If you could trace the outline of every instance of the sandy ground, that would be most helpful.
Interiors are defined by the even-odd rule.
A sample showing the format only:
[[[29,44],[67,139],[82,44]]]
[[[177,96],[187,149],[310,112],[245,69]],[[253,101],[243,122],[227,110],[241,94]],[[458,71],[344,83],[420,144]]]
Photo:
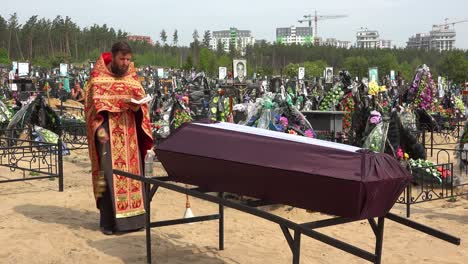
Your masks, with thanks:
[[[99,231],[99,215],[91,192],[90,167],[86,152],[74,151],[72,155],[65,157],[65,192],[58,192],[57,181],[44,180],[25,182],[0,184],[0,263],[145,263],[146,252],[144,231],[124,235],[106,236]],[[152,229],[152,250],[155,263],[291,263],[292,255],[279,227],[272,223],[232,209],[225,209],[225,251],[217,251],[218,235],[218,226],[216,221]],[[385,237],[383,245],[383,263],[401,264],[406,263],[432,263],[443,264],[468,263],[468,200],[460,197],[456,202],[436,201],[412,206],[412,219],[460,237],[462,241],[461,246],[452,245],[390,221],[386,222]],[[302,236],[301,263],[331,263],[335,264],[368,263],[363,260],[309,238]],[[370,251],[374,248],[373,232],[367,222],[363,221],[322,229],[323,232]],[[152,220],[174,219],[183,216],[185,208],[185,196],[166,190],[159,190],[152,204]],[[318,213],[309,213],[301,209],[294,209],[284,206],[276,208],[264,208],[277,214],[298,222],[307,222],[327,217]],[[191,198],[192,209],[195,215],[211,214],[217,212],[217,205]],[[10,178],[22,175],[0,167],[0,176]],[[397,204],[392,211],[403,216],[404,207]]]

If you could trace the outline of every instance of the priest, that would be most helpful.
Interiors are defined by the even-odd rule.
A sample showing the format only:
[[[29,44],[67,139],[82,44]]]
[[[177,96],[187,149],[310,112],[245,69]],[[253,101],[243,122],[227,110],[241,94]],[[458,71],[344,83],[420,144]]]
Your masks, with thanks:
[[[132,103],[145,97],[145,92],[139,81],[132,61],[132,50],[128,43],[120,41],[112,45],[111,53],[107,52],[103,53],[96,63],[86,89],[86,106],[85,106],[89,152],[92,168],[93,188],[97,206],[100,211],[100,225],[102,233],[109,235],[119,232],[127,232],[141,229],[144,225],[144,191],[141,182],[113,174],[111,170],[115,169],[138,175],[142,175],[144,155],[153,145],[148,106],[147,103],[141,104]]]

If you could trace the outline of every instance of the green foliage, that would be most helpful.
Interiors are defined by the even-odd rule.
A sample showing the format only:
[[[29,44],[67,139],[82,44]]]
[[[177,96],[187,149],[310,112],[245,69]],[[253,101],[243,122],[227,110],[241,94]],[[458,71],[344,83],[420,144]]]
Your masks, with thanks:
[[[201,49],[199,57],[199,66],[198,68],[206,73],[211,74],[213,77],[216,73],[216,56],[212,51],[205,47]]]
[[[44,67],[49,68],[47,67],[51,67],[52,63],[50,59],[49,58],[41,57],[37,57],[32,60],[32,64],[35,66]]]
[[[439,68],[439,73],[448,75],[450,79],[452,79],[456,82],[460,83],[468,80],[468,62],[465,57],[465,54],[461,51],[454,51],[456,52],[444,53],[441,60]]]
[[[260,76],[279,74],[282,70],[284,75],[291,77],[297,76],[297,68],[303,65],[306,69],[306,78],[322,76],[325,66],[333,66],[336,72],[342,69],[348,69],[353,76],[367,77],[369,67],[378,67],[380,78],[390,74],[390,70],[398,71],[408,82],[412,79],[416,68],[422,64],[428,64],[435,79],[438,74],[458,83],[468,80],[468,52],[456,50],[448,52],[428,51],[413,49],[342,49],[329,46],[297,45],[271,44],[262,42],[247,48],[244,58],[247,59],[249,73],[257,72]],[[8,64],[12,60],[28,60],[43,67],[54,67],[63,62],[74,63],[97,59],[103,51],[109,51],[112,44],[118,40],[126,40],[129,33],[115,29],[105,24],[81,28],[69,17],[57,16],[51,19],[41,18],[35,15],[23,20],[15,13],[6,18],[0,17],[0,63]],[[232,72],[232,59],[240,57],[240,51],[234,47],[238,44],[230,40],[228,53],[224,52],[224,45],[219,42],[216,51],[209,50],[210,30],[203,31],[202,41],[197,29],[192,32],[193,42],[187,47],[178,47],[179,33],[176,29],[172,36],[172,46],[167,45],[170,37],[164,29],[158,38],[163,42],[152,45],[142,41],[129,41],[134,53],[136,65],[155,65],[163,67],[179,67],[190,68],[195,67],[216,76],[218,66],[227,66]],[[22,25],[18,21],[26,21]]]
[[[293,78],[298,75],[298,71],[299,65],[297,64],[289,63],[284,69],[284,70],[283,74],[289,78]]]
[[[210,31],[208,30],[204,32],[204,36],[202,41],[202,45],[207,48],[209,48],[210,47],[211,35]]]
[[[262,77],[268,76],[272,76],[273,74],[273,68],[270,66],[265,66],[263,67],[257,67],[257,76]]]
[[[10,64],[10,61],[8,57],[8,53],[6,49],[2,48],[0,48],[0,64]]]
[[[404,63],[399,64],[397,68],[396,69],[397,73],[399,72],[403,79],[410,81],[413,79],[416,68],[414,68],[406,61],[402,62]]]
[[[91,51],[89,55],[89,59],[93,61],[97,61],[97,60],[100,56],[102,52],[98,51],[100,50],[96,48],[95,49]]]
[[[230,41],[229,44],[229,55],[231,59],[238,57],[239,57],[240,54],[239,54],[238,50],[237,50],[234,42],[232,41]]]
[[[164,45],[166,45],[167,39],[168,38],[167,35],[166,31],[163,29],[160,33],[160,37],[162,42],[163,42]]]
[[[314,61],[321,60],[326,62],[326,66],[330,66],[334,67],[336,72],[342,69],[348,69],[353,76],[366,77],[368,74],[368,68],[374,66],[378,67],[380,78],[390,74],[390,70],[400,71],[400,73],[407,81],[411,80],[417,67],[422,64],[426,64],[431,67],[431,71],[434,75],[439,74],[455,80],[458,82],[462,81],[460,73],[464,72],[463,63],[457,63],[459,71],[458,75],[453,69],[441,69],[440,64],[444,54],[436,51],[428,51],[409,49],[392,49],[380,50],[358,49],[354,48],[348,49],[342,49],[326,46],[311,46],[270,44],[262,43],[262,45],[257,44],[246,55],[247,61],[253,60],[257,61],[260,67],[271,67],[275,72],[279,73],[279,69],[283,68],[286,75],[293,75],[287,70],[292,70],[290,64],[300,64],[309,61]],[[323,72],[315,70],[316,76],[322,76]],[[464,60],[467,61],[468,53],[464,53]],[[457,51],[445,52],[449,54],[457,53]]]
[[[394,54],[387,52],[389,51],[385,51],[379,56],[375,56],[369,59],[369,67],[378,67],[379,79],[381,79],[388,75],[389,76],[391,70],[395,70],[398,66],[398,62],[396,57]],[[359,76],[361,77],[368,76],[367,72],[366,74]]]
[[[320,60],[316,60],[318,61],[309,61],[299,64],[293,64],[291,63],[286,66],[283,73],[286,77],[293,78],[298,76],[298,68],[300,67],[304,67],[305,69],[305,78],[310,78],[323,75],[323,72],[327,66],[327,62]]]
[[[349,57],[344,60],[344,64],[343,65],[344,69],[348,70],[352,76],[357,76],[361,78],[368,75],[369,62],[368,61],[365,57],[359,56],[355,56],[357,57]]]
[[[57,53],[51,62],[52,63],[52,67],[57,67],[61,64],[60,63],[66,62],[67,63],[71,62],[71,58],[72,59],[69,54],[63,53]]]
[[[321,60],[316,60],[318,61],[311,61],[303,63],[303,67],[305,68],[305,78],[310,78],[323,75],[323,72],[327,66],[327,64],[325,61]]]
[[[218,40],[217,46],[216,49],[217,55],[220,56],[224,54],[225,53],[224,48],[224,46],[222,42],[220,41],[222,40]]]
[[[189,70],[192,69],[193,65],[193,60],[191,56],[189,55],[187,58],[186,62],[185,63],[182,68],[185,70]]]
[[[135,66],[138,67],[149,65],[153,65],[163,67],[171,67],[173,68],[178,67],[178,58],[170,54],[160,51],[158,52],[148,52],[141,54],[135,54],[134,57]]]
[[[178,33],[177,29],[176,29],[173,34],[173,45],[176,46],[177,46],[178,42]]]
[[[217,57],[217,67],[227,67],[228,71],[232,71],[232,60],[226,54],[220,55],[222,56]]]

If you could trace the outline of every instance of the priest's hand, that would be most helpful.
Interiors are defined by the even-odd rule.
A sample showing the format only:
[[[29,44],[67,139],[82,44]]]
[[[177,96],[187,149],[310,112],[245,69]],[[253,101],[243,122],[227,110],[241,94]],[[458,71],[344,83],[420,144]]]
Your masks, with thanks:
[[[104,144],[109,140],[109,136],[105,129],[101,127],[101,128],[98,129],[97,134],[98,139],[101,144]]]

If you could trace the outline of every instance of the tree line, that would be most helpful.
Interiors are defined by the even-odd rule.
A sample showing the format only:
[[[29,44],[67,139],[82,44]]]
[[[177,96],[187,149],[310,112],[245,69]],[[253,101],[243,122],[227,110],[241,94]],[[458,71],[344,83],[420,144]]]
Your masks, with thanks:
[[[335,71],[346,69],[354,76],[365,77],[369,67],[378,67],[380,77],[390,74],[390,69],[398,72],[407,80],[412,79],[415,69],[422,64],[430,66],[434,77],[440,75],[459,83],[468,81],[468,52],[461,50],[446,51],[444,52],[413,49],[360,49],[356,48],[344,49],[328,46],[288,45],[269,43],[263,41],[247,47],[243,51],[236,49],[234,43],[229,43],[229,50],[225,52],[223,44],[218,42],[215,49],[210,48],[211,31],[205,29],[201,37],[198,30],[193,31],[190,46],[179,46],[179,31],[169,32],[162,30],[154,46],[141,41],[129,41],[135,53],[134,59],[137,66],[153,65],[163,67],[203,70],[210,75],[217,76],[218,66],[225,66],[232,72],[232,58],[246,58],[249,77],[255,73],[259,76],[283,75],[292,77],[296,74],[295,69],[300,66],[306,67],[306,78],[319,77],[325,67],[334,67]],[[104,24],[81,28],[68,16],[63,17],[59,15],[52,19],[44,18],[34,15],[23,24],[19,24],[19,16],[15,13],[6,18],[0,17],[0,64],[7,64],[15,60],[29,61],[34,65],[46,67],[56,67],[60,62],[83,63],[96,60],[103,51],[109,50],[112,44],[118,40],[127,40],[129,33]]]

